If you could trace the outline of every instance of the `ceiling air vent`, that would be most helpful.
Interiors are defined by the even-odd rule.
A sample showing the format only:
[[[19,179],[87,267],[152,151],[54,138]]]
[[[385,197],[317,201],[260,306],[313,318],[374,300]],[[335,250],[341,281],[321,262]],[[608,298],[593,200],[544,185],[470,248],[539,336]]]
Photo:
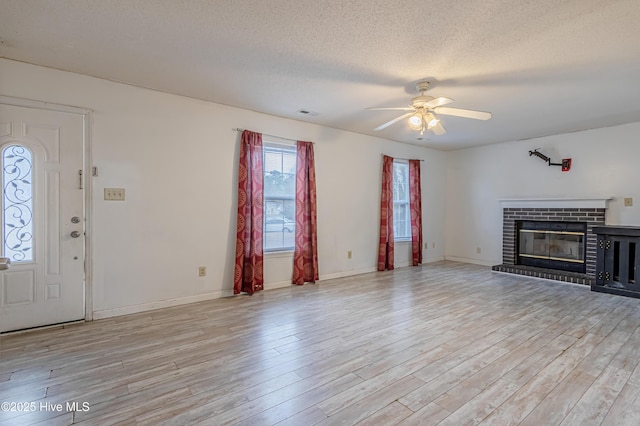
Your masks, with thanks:
[[[304,109],[301,109],[296,112],[299,114],[304,115],[312,117],[315,117],[320,115],[320,113]]]

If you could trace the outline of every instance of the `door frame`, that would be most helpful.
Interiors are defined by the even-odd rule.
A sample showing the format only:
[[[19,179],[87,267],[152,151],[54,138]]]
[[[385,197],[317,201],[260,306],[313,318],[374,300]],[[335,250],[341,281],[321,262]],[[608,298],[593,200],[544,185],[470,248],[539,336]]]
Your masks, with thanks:
[[[93,187],[91,178],[94,174],[91,166],[92,162],[91,137],[91,124],[93,111],[90,109],[54,103],[0,95],[0,104],[34,109],[47,110],[81,115],[83,122],[83,181],[84,193],[83,206],[85,214],[85,231],[84,290],[85,321],[93,321],[93,268],[92,253],[93,249],[92,234],[92,203]]]

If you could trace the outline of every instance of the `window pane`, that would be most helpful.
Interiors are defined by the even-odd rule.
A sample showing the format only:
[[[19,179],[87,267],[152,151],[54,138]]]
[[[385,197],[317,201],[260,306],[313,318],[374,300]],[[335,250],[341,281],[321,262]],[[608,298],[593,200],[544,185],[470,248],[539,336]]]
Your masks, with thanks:
[[[295,193],[295,166],[296,156],[289,151],[279,150],[271,148],[265,148],[264,163],[264,193],[265,197],[292,197]]]
[[[17,145],[12,145],[4,148],[2,157],[3,211],[3,237],[4,245],[3,250],[4,256],[16,262],[33,260],[32,183],[32,156],[30,151],[24,147]]]
[[[296,153],[294,152],[286,152],[286,150],[283,154],[283,171],[284,173],[295,174],[296,168]]]
[[[267,171],[276,170],[280,171],[282,167],[281,166],[281,159],[282,157],[281,152],[270,149],[264,148],[264,168],[265,172]]]
[[[401,238],[411,238],[410,227],[410,216],[409,205],[406,203],[394,203],[394,238],[398,239]]]
[[[292,200],[275,200],[265,200],[264,246],[265,250],[270,250],[288,248],[294,248],[295,230],[295,202]]]
[[[408,163],[394,163],[394,178],[393,187],[394,197],[394,201],[409,201],[408,175]]]
[[[411,237],[409,194],[408,163],[404,162],[394,162],[393,185],[394,211],[394,239],[407,239]]]
[[[272,250],[293,249],[295,236],[295,180],[296,154],[295,150],[287,147],[282,148],[264,145],[264,221],[264,247],[266,251]]]

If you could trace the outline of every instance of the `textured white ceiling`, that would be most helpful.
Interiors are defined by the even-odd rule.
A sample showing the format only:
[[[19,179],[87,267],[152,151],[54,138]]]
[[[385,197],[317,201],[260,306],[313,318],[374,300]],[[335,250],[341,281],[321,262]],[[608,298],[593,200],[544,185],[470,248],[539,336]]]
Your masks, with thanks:
[[[0,56],[281,116],[440,149],[452,149],[640,121],[640,0],[621,0],[281,0],[0,0]],[[493,119],[486,121],[440,116],[447,133],[439,137],[429,133],[423,141],[403,121],[377,133],[371,129],[399,115],[396,111],[365,111],[369,107],[406,106],[415,94],[415,82],[424,79],[432,81],[431,96],[446,96],[456,100],[448,106],[493,112]],[[298,115],[300,108],[320,113],[313,117]]]

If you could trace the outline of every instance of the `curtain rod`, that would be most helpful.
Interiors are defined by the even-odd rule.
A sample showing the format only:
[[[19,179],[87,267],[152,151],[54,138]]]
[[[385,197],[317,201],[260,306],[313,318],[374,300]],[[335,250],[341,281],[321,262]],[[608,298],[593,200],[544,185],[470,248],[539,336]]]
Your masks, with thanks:
[[[413,159],[403,158],[388,156],[391,157],[395,160],[395,159],[399,160],[403,160],[407,161],[411,160],[415,160],[417,159]],[[423,162],[426,160],[422,159],[418,159],[419,161]],[[387,154],[381,154],[384,156]]]
[[[299,140],[274,135],[263,133],[261,134],[264,135],[281,139],[297,142]],[[241,132],[245,130],[246,129],[236,128],[232,128],[233,131]],[[316,143],[314,142],[310,142],[314,144]]]

